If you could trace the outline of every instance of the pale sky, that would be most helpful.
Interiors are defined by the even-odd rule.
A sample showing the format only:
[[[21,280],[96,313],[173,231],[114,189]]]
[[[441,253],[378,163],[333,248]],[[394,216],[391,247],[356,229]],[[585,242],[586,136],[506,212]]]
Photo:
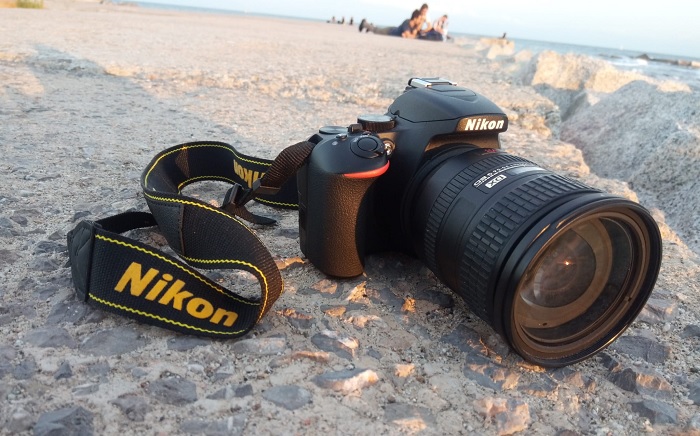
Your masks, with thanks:
[[[489,36],[499,36],[506,32],[510,37],[545,41],[632,50],[643,52],[686,56],[700,59],[700,1],[694,0],[637,1],[623,0],[588,0],[575,2],[563,0],[498,0],[494,1],[452,0],[428,0],[430,18],[434,20],[445,13],[449,15],[450,31]],[[154,0],[150,2],[236,10],[246,12],[320,19],[326,20],[332,16],[349,18],[353,17],[357,24],[364,17],[378,25],[398,25],[423,3],[414,4],[402,0]]]

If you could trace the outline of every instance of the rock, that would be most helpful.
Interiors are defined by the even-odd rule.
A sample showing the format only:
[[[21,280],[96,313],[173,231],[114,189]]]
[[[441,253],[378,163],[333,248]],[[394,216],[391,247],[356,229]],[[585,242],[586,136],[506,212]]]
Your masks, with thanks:
[[[147,413],[151,411],[151,408],[143,397],[133,393],[121,394],[117,399],[115,399],[110,401],[110,403],[118,407],[121,411],[129,420],[137,422],[143,422]]]
[[[67,361],[64,361],[59,367],[55,373],[54,374],[54,379],[58,380],[66,378],[70,378],[73,374],[70,365]]]
[[[234,436],[243,434],[246,424],[247,419],[246,415],[241,413],[221,420],[213,421],[207,421],[200,419],[188,420],[183,422],[180,426],[180,431],[186,434],[195,435],[218,436]]]
[[[700,381],[696,381],[693,385],[690,386],[689,395],[689,399],[696,405],[700,405]]]
[[[161,378],[150,383],[146,388],[146,392],[151,396],[166,404],[177,405],[183,405],[197,401],[196,385],[192,382],[177,375],[168,373],[164,373]]]
[[[5,425],[5,429],[11,434],[19,434],[30,429],[34,423],[34,420],[32,415],[24,409],[20,407],[18,407],[11,412],[9,417]]]
[[[394,424],[400,427],[403,432],[416,433],[429,429],[434,429],[436,425],[436,420],[429,409],[420,406],[402,403],[390,403],[385,406],[384,418],[385,422]]]
[[[72,392],[73,396],[80,396],[92,394],[99,390],[99,384],[87,383],[73,387]]]
[[[70,335],[66,329],[53,327],[43,327],[31,331],[24,337],[24,341],[42,348],[54,348],[65,347],[71,349],[77,348],[78,344],[76,340]]]
[[[12,372],[13,364],[13,360],[16,358],[17,354],[16,350],[13,347],[5,345],[0,345],[0,380],[7,374]]]
[[[661,375],[657,373],[636,368],[627,368],[623,370],[613,372],[608,376],[609,380],[617,386],[624,390],[655,398],[661,398],[670,399],[673,395],[672,387]]]
[[[60,409],[42,414],[39,418],[33,429],[34,436],[87,436],[93,434],[93,413],[79,406],[77,407]]]
[[[485,357],[477,354],[467,354],[465,358],[465,365],[463,369],[463,374],[469,379],[484,387],[498,391],[506,389],[512,389],[516,387],[520,376],[518,373],[506,367],[499,365]]]
[[[327,330],[325,330],[311,337],[311,342],[321,350],[334,353],[340,357],[350,360],[354,358],[360,343],[354,338],[342,336],[338,332]]]
[[[474,408],[476,412],[486,419],[495,423],[496,427],[496,434],[501,435],[508,435],[525,430],[529,426],[531,419],[528,405],[520,399],[510,399],[491,397],[474,400]]]
[[[300,408],[311,402],[312,394],[307,390],[295,385],[287,385],[283,386],[274,386],[263,392],[263,398],[273,403],[278,406],[283,407],[288,410],[295,410]]]
[[[36,362],[34,358],[31,356],[21,361],[17,366],[15,366],[12,372],[13,376],[16,380],[26,380],[30,379],[38,372],[38,368]]]
[[[344,394],[348,394],[359,391],[376,383],[379,379],[376,373],[372,370],[356,368],[351,370],[338,371],[334,372],[329,372],[316,376],[312,379],[316,385],[320,387],[334,390]]]
[[[685,339],[685,338],[689,338],[700,337],[700,325],[687,325],[683,330],[681,337]]]
[[[221,389],[206,397],[209,399],[224,400],[228,400],[232,398],[242,398],[248,396],[253,395],[252,385],[248,384],[238,386],[228,385]]]
[[[560,368],[549,370],[549,374],[556,380],[562,383],[587,391],[593,391],[597,385],[594,379],[588,375],[583,374],[581,371],[574,370],[569,367]]]
[[[648,418],[652,424],[677,424],[677,411],[671,406],[667,404],[652,400],[642,400],[644,401],[630,403],[632,411],[643,417]]]
[[[286,317],[290,324],[297,329],[306,330],[310,329],[313,325],[314,321],[313,317],[307,314],[299,312],[294,309],[288,308],[282,311],[282,315]]]
[[[101,330],[91,335],[84,341],[80,347],[81,351],[100,356],[116,356],[134,351],[146,345],[147,341],[143,338],[139,332],[132,327],[124,326],[119,326],[108,330]]]
[[[190,350],[199,346],[206,346],[212,344],[212,339],[194,336],[179,335],[168,339],[167,344],[168,350],[181,351],[186,351]]]
[[[668,91],[659,86],[640,81],[628,83],[587,110],[579,112],[564,122],[561,128],[561,139],[577,146],[583,152],[586,162],[597,175],[627,181],[635,191],[649,197],[647,201],[652,203],[664,211],[666,221],[684,240],[691,249],[700,252],[700,219],[692,219],[700,206],[700,190],[695,189],[697,181],[697,163],[700,158],[700,132],[698,128],[700,91]]]
[[[285,338],[279,337],[269,337],[265,338],[257,338],[240,340],[234,343],[231,350],[236,354],[248,355],[274,355],[282,353],[287,349],[287,343]]]
[[[488,351],[484,345],[481,337],[478,332],[463,324],[460,324],[451,332],[441,337],[440,341],[454,346],[459,350],[466,353],[477,353],[486,354]]]
[[[640,321],[649,324],[658,324],[672,321],[676,318],[678,311],[678,304],[672,301],[656,298],[649,298],[646,305],[636,319],[636,321]]]
[[[626,335],[619,338],[610,346],[610,349],[629,356],[642,359],[652,364],[659,364],[663,363],[669,358],[671,351],[670,346],[659,343],[649,338],[641,336]]]
[[[73,294],[72,296],[54,305],[47,319],[47,324],[54,325],[62,323],[78,323],[84,319],[88,314],[94,311],[91,307],[84,303],[78,301]]]

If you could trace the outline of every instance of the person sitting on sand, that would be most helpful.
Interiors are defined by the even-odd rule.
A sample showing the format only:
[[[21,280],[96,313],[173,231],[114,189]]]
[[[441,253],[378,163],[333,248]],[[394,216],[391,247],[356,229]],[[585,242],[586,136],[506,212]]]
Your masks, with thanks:
[[[418,26],[419,30],[419,36],[424,36],[431,31],[433,27],[430,19],[428,15],[429,6],[425,3],[421,5],[420,10],[420,21]]]
[[[410,19],[405,20],[399,27],[377,27],[363,19],[358,27],[360,32],[364,31],[382,35],[398,36],[404,38],[416,38],[418,34],[420,27],[419,27],[422,22],[420,18],[420,10],[414,10]]]
[[[446,41],[448,37],[447,38],[448,26],[448,16],[445,14],[433,23],[432,29],[419,37],[421,39],[436,41]]]

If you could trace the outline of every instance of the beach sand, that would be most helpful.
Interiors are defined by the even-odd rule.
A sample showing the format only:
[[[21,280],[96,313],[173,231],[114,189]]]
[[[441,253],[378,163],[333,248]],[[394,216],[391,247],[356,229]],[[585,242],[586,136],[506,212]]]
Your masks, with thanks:
[[[578,56],[490,56],[478,40],[461,39],[450,45],[358,33],[356,27],[248,16],[185,13],[82,2],[46,1],[44,10],[0,9],[0,168],[5,175],[0,194],[0,433],[67,434],[315,434],[515,434],[698,434],[700,430],[700,222],[698,90],[681,83],[661,83]],[[366,275],[348,280],[328,279],[304,259],[298,246],[297,213],[254,205],[252,211],[279,219],[276,227],[255,229],[282,268],[286,289],[271,311],[244,341],[213,341],[182,336],[99,311],[75,300],[64,236],[82,219],[96,219],[131,209],[147,210],[139,184],[140,172],[159,150],[191,140],[216,140],[230,143],[243,153],[272,158],[288,145],[306,139],[322,125],[348,125],[363,113],[384,113],[411,77],[442,76],[485,95],[504,109],[510,120],[509,130],[501,135],[503,148],[557,172],[643,203],[658,221],[665,241],[660,278],[647,308],[622,338],[597,357],[555,372],[526,364],[417,260],[394,254],[369,256]],[[161,247],[165,240],[154,229],[134,233],[141,240]],[[219,202],[225,191],[211,186],[192,195]],[[245,280],[234,273],[223,272],[222,280]]]

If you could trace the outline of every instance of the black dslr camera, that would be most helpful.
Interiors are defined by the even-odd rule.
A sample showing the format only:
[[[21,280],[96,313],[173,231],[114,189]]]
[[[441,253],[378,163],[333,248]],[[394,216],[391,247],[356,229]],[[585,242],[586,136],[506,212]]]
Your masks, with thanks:
[[[654,286],[661,262],[661,238],[657,225],[647,210],[634,202],[601,191],[542,168],[528,160],[500,151],[499,134],[507,130],[508,118],[493,102],[470,90],[441,79],[413,79],[384,115],[364,115],[348,127],[326,126],[308,140],[317,145],[298,173],[300,245],[307,258],[324,273],[343,278],[362,274],[365,255],[385,251],[400,251],[421,259],[443,283],[464,298],[471,310],[492,326],[524,359],[546,366],[562,366],[588,358],[614,341],[631,323],[644,306]]]

